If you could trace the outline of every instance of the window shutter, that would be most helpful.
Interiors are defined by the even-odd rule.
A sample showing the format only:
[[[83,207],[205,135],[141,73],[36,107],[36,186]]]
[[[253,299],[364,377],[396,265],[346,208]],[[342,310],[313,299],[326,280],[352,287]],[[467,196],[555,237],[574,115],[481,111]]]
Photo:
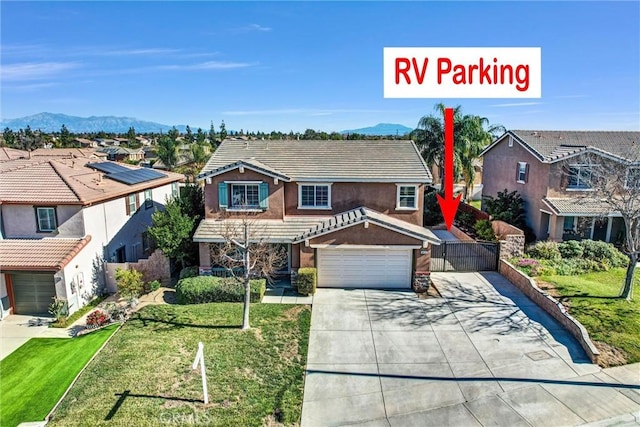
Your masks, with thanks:
[[[227,184],[223,182],[222,182],[218,184],[219,207],[222,208],[227,208],[228,206],[228,199]]]
[[[128,216],[132,213],[130,211],[129,200],[129,195],[126,195],[124,198],[126,211],[126,215]]]
[[[135,210],[137,211],[140,205],[139,198],[139,193],[135,193]]]
[[[524,178],[525,183],[528,182],[529,172],[529,166],[531,166],[527,163],[525,167],[525,180]]]
[[[269,208],[268,207],[268,183],[264,182],[263,182],[259,184],[259,204],[260,208],[265,209]]]
[[[519,164],[517,161],[515,171],[515,180],[518,181],[519,179]]]

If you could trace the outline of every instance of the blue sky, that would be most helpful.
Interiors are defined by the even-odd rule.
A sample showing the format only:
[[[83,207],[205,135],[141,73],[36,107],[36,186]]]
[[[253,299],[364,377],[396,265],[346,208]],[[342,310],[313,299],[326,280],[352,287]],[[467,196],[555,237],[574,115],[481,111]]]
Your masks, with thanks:
[[[1,2],[1,118],[14,118],[46,111],[80,116],[101,115],[129,116],[163,123],[208,127],[212,119],[217,128],[223,118],[229,129],[299,131],[309,128],[336,131],[387,122],[415,126],[422,115],[432,114],[435,102],[462,106],[464,112],[481,115],[512,129],[581,129],[640,130],[640,2],[352,2],[237,2],[132,2]],[[382,87],[382,48],[395,46],[437,47],[532,46],[542,48],[542,99],[384,99]]]

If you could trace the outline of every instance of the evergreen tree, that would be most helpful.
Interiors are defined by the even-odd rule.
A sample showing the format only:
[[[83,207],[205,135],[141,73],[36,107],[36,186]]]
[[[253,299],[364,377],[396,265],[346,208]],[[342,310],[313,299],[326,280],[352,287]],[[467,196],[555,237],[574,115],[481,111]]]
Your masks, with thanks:
[[[226,140],[227,134],[226,126],[224,120],[222,120],[220,127],[220,141],[224,141],[225,138]]]

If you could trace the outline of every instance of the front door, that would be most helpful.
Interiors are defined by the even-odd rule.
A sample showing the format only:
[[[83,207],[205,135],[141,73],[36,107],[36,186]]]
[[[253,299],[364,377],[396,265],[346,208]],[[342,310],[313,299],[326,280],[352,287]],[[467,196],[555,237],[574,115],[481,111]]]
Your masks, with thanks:
[[[122,246],[116,250],[116,262],[119,263],[125,263],[126,261],[126,246]]]

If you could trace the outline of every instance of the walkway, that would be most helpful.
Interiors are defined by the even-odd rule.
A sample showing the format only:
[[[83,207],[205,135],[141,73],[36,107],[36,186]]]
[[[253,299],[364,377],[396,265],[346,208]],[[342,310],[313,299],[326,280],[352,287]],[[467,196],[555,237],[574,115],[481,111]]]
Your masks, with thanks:
[[[581,425],[591,423],[599,425],[640,425],[640,364],[603,370],[590,363],[573,337],[497,273],[431,273],[442,298],[418,299],[414,293],[370,290],[319,289],[314,299],[301,427],[360,424],[370,426],[479,426],[484,425],[531,426]]]

